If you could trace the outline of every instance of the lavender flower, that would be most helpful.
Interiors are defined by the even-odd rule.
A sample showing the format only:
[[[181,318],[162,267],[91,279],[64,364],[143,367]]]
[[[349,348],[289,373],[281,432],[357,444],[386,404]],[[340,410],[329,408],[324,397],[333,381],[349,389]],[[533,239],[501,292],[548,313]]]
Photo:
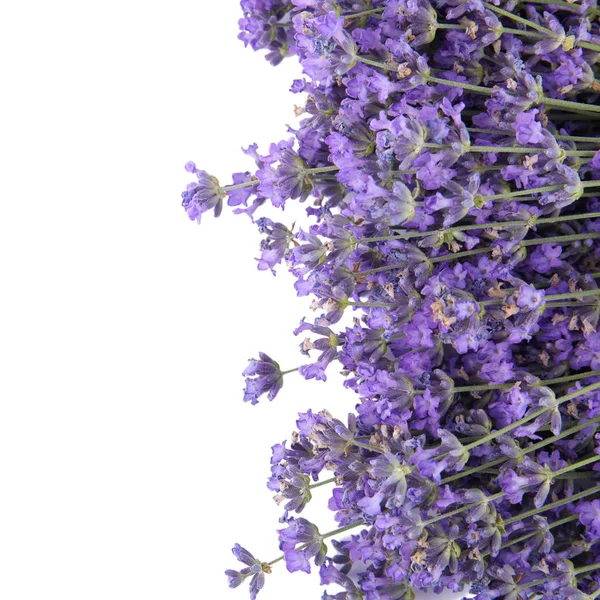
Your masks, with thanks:
[[[300,352],[312,360],[298,369],[305,379],[326,380],[326,370],[339,361],[347,388],[358,395],[356,407],[344,423],[325,410],[300,414],[290,444],[274,445],[268,486],[285,510],[278,533],[283,556],[262,564],[240,548],[236,553],[248,568],[228,573],[232,587],[251,577],[251,597],[257,594],[271,565],[284,559],[289,571],[309,571],[311,560],[319,565],[323,585],[341,585],[342,591],[322,597],[351,600],[412,599],[413,588],[459,591],[470,587],[477,600],[548,598],[588,600],[599,594],[600,480],[600,296],[596,282],[600,268],[600,140],[597,69],[600,34],[594,2],[543,4],[534,1],[394,0],[244,0],[241,39],[276,64],[286,55],[296,55],[305,76],[292,84],[292,91],[308,96],[289,139],[271,145],[265,155],[254,144],[245,151],[256,161],[256,172],[235,173],[230,187],[188,164],[197,179],[182,195],[191,220],[212,208],[217,216],[227,195],[229,206],[252,217],[264,235],[257,267],[271,271],[285,259],[298,295],[309,297],[316,317],[303,320],[295,333],[312,334],[301,341]],[[272,400],[281,389],[285,372],[263,353],[247,367],[244,400],[254,403],[265,393]],[[328,533],[288,512],[302,512],[320,485],[332,485],[327,502],[340,528]],[[294,201],[306,202],[306,218],[295,233],[259,214],[267,201],[279,209]],[[323,540],[336,536],[331,555]]]
[[[250,577],[250,599],[255,600],[258,593],[264,586],[265,578],[265,574],[271,573],[271,568],[267,563],[263,563],[258,560],[247,550],[236,543],[232,551],[237,560],[248,566],[239,571],[231,570],[226,570],[225,573],[227,575],[230,588],[238,587],[244,580]]]
[[[244,370],[243,375],[246,379],[246,386],[244,392],[244,401],[249,401],[253,404],[258,403],[258,399],[261,395],[266,394],[269,400],[273,400],[281,389],[283,385],[283,374],[278,363],[264,353],[259,352],[259,359],[251,359],[247,368]]]

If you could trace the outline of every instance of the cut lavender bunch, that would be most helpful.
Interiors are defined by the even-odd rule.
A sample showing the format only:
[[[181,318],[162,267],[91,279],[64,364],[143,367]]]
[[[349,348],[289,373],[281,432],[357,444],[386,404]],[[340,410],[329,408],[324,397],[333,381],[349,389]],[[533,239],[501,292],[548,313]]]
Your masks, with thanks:
[[[301,413],[291,444],[274,445],[269,486],[286,511],[278,531],[281,555],[263,564],[236,544],[234,553],[247,567],[227,573],[232,588],[249,578],[251,599],[259,592],[273,565],[283,561],[290,572],[318,567],[322,583],[343,588],[322,597],[349,600],[397,600],[413,598],[413,589],[469,591],[479,600],[590,600],[600,597],[600,290],[600,11],[595,0],[564,1],[360,0],[356,2],[243,0],[240,38],[276,65],[287,55],[298,58],[305,77],[293,82],[292,91],[307,95],[298,129],[261,155],[254,144],[244,151],[256,161],[255,173],[236,173],[228,187],[190,162],[185,168],[197,177],[183,193],[183,205],[192,221],[211,209],[218,217],[224,202],[250,217],[263,235],[257,268],[274,272],[283,262],[295,278],[296,294],[312,297],[313,318],[304,318],[294,333],[302,336],[300,365],[286,372],[263,352],[247,366],[244,399],[254,404],[263,393],[274,400],[287,373],[325,381],[327,369],[339,368],[358,399],[354,411],[341,421],[326,411]],[[329,503],[339,527],[327,534],[301,516],[316,486],[331,486]],[[279,209],[294,201],[306,203],[306,220],[295,228],[258,215],[266,202]]]

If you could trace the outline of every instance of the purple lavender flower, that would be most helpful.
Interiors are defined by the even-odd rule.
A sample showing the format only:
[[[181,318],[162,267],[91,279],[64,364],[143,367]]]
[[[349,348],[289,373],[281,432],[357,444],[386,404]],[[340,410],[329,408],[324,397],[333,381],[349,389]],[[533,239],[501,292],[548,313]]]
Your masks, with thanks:
[[[310,559],[314,558],[315,565],[319,566],[323,564],[327,550],[322,538],[317,527],[304,518],[290,518],[287,523],[287,527],[278,531],[280,542],[280,547],[283,551],[288,571],[292,572],[300,570],[310,573]],[[297,547],[299,543],[301,547]]]
[[[190,183],[182,194],[183,199],[182,204],[191,220],[195,220],[200,223],[202,213],[214,208],[214,216],[217,217],[221,214],[223,200],[226,194],[219,184],[218,180],[204,171],[198,170],[193,162],[188,162],[185,167],[188,172],[194,173],[199,181]]]
[[[257,404],[260,396],[266,393],[269,400],[273,400],[281,389],[283,385],[283,374],[278,363],[264,353],[259,352],[259,359],[251,359],[247,368],[244,370],[243,375],[246,379],[246,385],[243,399],[245,402],[249,401],[253,404]]]
[[[275,223],[266,217],[262,217],[256,221],[260,232],[268,235],[262,240],[260,246],[261,252],[261,256],[258,260],[258,269],[263,270],[270,269],[273,274],[275,274],[274,267],[281,262],[288,250],[294,234],[286,227],[280,223]]]
[[[542,134],[542,126],[540,122],[535,119],[536,115],[540,112],[537,108],[531,110],[519,113],[515,117],[515,132],[517,140],[520,144],[534,144],[542,142],[544,138]]]
[[[227,575],[230,588],[238,587],[244,580],[250,577],[250,599],[255,600],[258,593],[264,586],[265,580],[265,574],[271,574],[271,568],[268,563],[264,563],[258,560],[247,550],[236,543],[233,548],[232,551],[237,560],[248,566],[239,571],[231,570],[226,570],[225,573]]]
[[[588,539],[592,541],[600,539],[600,500],[596,499],[589,502],[582,502],[575,508],[574,512],[578,514],[580,523],[586,528],[586,534]]]

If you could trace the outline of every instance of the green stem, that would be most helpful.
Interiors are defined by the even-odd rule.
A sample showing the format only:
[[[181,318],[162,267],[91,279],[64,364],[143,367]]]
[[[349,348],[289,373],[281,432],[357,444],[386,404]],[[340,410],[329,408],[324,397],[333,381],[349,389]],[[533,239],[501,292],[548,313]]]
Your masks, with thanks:
[[[588,233],[584,234],[577,234],[558,236],[553,236],[545,238],[539,238],[522,241],[519,244],[524,247],[539,245],[549,243],[562,243],[590,239],[596,239],[600,238],[600,233]],[[429,259],[430,264],[436,264],[442,262],[491,252],[493,247],[479,248],[470,250],[447,254]],[[383,272],[398,268],[405,263],[396,263],[394,264],[356,272],[354,276],[361,276]],[[491,303],[491,301],[485,301],[483,302]]]
[[[556,139],[562,141],[568,141],[590,143],[596,144],[600,144],[600,137],[573,136],[563,135],[557,135],[552,136]],[[487,134],[498,135],[511,136],[512,132],[505,131],[499,130],[495,130],[475,128],[467,128],[468,131],[474,133],[483,133]]]
[[[463,26],[459,24],[455,24],[443,23],[437,22],[435,26],[436,29],[456,30],[457,29],[464,30]]]
[[[595,303],[587,303],[579,302],[573,301],[575,302],[566,302],[548,303],[544,305],[544,310],[559,308],[579,308],[585,306],[593,306]]]
[[[330,165],[332,166],[325,167],[321,167],[306,169],[302,172],[305,174],[315,174],[331,172],[339,171],[338,167],[334,165]]]
[[[531,387],[542,387],[575,381],[588,377],[600,375],[600,370],[595,370],[587,373],[576,374],[562,377],[544,380],[543,380]],[[457,387],[453,388],[455,393],[492,390],[509,389],[519,382],[507,382],[507,383],[491,385],[478,385]]]
[[[540,449],[556,442],[600,422],[600,416],[599,416],[573,427],[558,434],[522,449],[522,456]],[[443,485],[470,475],[492,468],[505,462],[510,459],[507,457],[503,457],[458,473],[443,479],[441,483]]]
[[[541,580],[537,580],[526,583],[515,588],[514,592],[518,593],[517,594],[516,598],[520,598],[519,592],[523,590],[528,589],[532,587],[542,585],[546,583],[547,583],[547,579],[539,579]]]
[[[507,540],[499,549],[504,549],[513,545],[519,543],[537,535],[538,531],[534,531],[513,540]],[[578,520],[578,515],[571,515],[548,525],[549,529],[555,528],[574,521]],[[482,556],[486,556],[490,553],[486,553]]]
[[[546,151],[546,148],[530,147],[509,147],[487,146],[471,146],[468,148],[468,152],[495,153],[541,153]]]
[[[489,434],[470,444],[464,447],[464,450],[469,451],[473,449],[513,430],[520,426],[525,424],[533,420],[542,415],[550,409],[546,407],[542,407],[536,411],[501,429]],[[582,395],[600,388],[600,382],[598,382],[584,387],[571,393],[556,399],[557,406],[578,397]]]
[[[487,196],[482,196],[482,200],[484,201],[493,200],[491,201],[510,198],[521,196],[526,196],[535,193],[541,193],[563,189],[564,185],[551,185],[540,187],[513,191],[500,194],[489,195]]]
[[[422,523],[423,526],[428,526],[441,520],[447,518],[454,516],[463,512],[479,504],[478,502],[468,504],[456,509],[441,514],[436,517],[427,520]],[[499,492],[499,493],[486,497],[487,503],[492,502],[505,496],[505,492]]]
[[[224,192],[228,192],[234,190],[257,185],[261,182],[258,178],[250,181],[228,186],[221,188]],[[330,166],[328,167],[322,167],[306,169],[302,172],[305,174],[316,174],[330,172],[339,170],[338,166]]]
[[[364,524],[365,523],[361,520],[351,524],[347,525],[322,535],[322,539],[326,539],[338,534],[355,528]]]
[[[592,50],[598,52],[600,52],[600,45],[593,44],[588,42],[580,41],[576,43],[576,46],[586,49]]]
[[[447,86],[461,88],[468,91],[490,96],[494,93],[492,89],[480,86],[468,84],[464,82],[457,82],[450,80],[429,76],[428,81],[438,84],[447,85]]]
[[[593,289],[578,292],[574,292],[558,294],[550,294],[545,296],[543,300],[554,301],[575,298],[582,298],[590,296],[594,296],[600,294],[600,289]],[[493,299],[489,300],[481,301],[479,303],[480,306],[496,305],[499,304],[503,304],[505,299]]]
[[[395,68],[387,64],[372,60],[360,55],[355,55],[356,60],[363,63],[373,67],[380,68],[386,71],[395,71]]]
[[[335,482],[337,478],[335,477],[315,483],[308,486],[309,489],[314,489],[331,483]]]
[[[591,471],[587,471],[577,472],[560,475],[555,477],[555,479],[560,480],[576,480],[580,479],[589,480],[597,477],[597,473],[595,471]]]
[[[551,107],[561,108],[567,111],[576,111],[595,112],[600,113],[600,106],[550,98],[544,96],[540,96],[536,104],[544,104]],[[438,78],[431,75],[426,75],[427,82],[455,87],[472,92],[490,96],[494,93],[492,89],[481,86],[473,85],[463,82],[458,82],[446,79]],[[359,55],[354,55],[356,60],[365,64],[388,71],[395,71],[395,68],[387,64],[372,60]]]
[[[558,477],[564,474],[569,473],[577,469],[599,461],[600,459],[600,455],[595,455],[578,463],[574,463],[563,468],[557,471],[553,472],[553,477]]]
[[[286,375],[286,374],[294,372],[299,370],[299,367],[297,367],[292,369],[284,371],[281,372],[281,375]]]
[[[600,113],[600,105],[585,104],[571,101],[550,98],[543,96],[541,96],[538,102],[550,107],[555,107],[567,110],[582,111],[586,113],[589,112],[593,112]]]
[[[505,33],[527,37],[530,37],[536,39],[546,39],[546,36],[542,34],[523,30],[504,27],[500,30]]]
[[[594,563],[596,564],[586,565],[578,568],[573,571],[574,575],[579,575],[585,573],[599,569],[600,569],[600,563]]]
[[[553,113],[551,118],[554,120],[567,120],[571,121],[571,120],[575,121],[584,120],[588,121],[591,120],[596,120],[600,119],[600,115],[584,115],[557,113]]]
[[[577,4],[571,3],[561,0],[528,0],[529,3],[550,5],[565,8],[576,9],[580,6]]]
[[[493,248],[480,248],[476,249],[449,254],[432,258],[430,260],[431,263],[434,264],[448,260],[450,260],[491,252]]]
[[[483,4],[487,9],[510,19],[514,21],[535,29],[549,37],[551,39],[556,39],[556,36],[553,31],[529,20],[483,1]]]
[[[382,302],[362,302],[348,301],[348,306],[363,307],[385,307],[383,308],[392,307],[396,307],[399,305],[397,304]]]
[[[257,185],[258,185],[260,180],[256,179],[254,180],[238,184],[227,186],[220,188],[225,192],[227,192],[238,189]]]
[[[334,530],[322,535],[320,539],[326,539],[349,530],[357,527],[365,523],[361,520],[356,522]],[[270,567],[271,566],[284,559],[284,555],[282,555],[277,558],[267,563]],[[298,547],[298,551],[305,548],[310,544],[306,543]]]
[[[504,521],[504,525],[508,525],[517,522],[546,511],[552,510],[554,509],[576,501],[596,493],[600,493],[600,486],[595,486],[593,487],[563,499],[543,506],[539,509],[532,509],[510,519]]]
[[[356,440],[357,439],[353,439],[352,441],[352,445],[371,451],[379,453],[383,453],[382,451],[376,448],[375,448],[369,444],[365,444]]]
[[[582,298],[590,296],[594,296],[600,294],[600,289],[594,289],[590,290],[586,290],[577,292],[572,292],[560,294],[553,294],[545,296],[546,299],[554,300],[558,300],[574,298]]]
[[[583,234],[576,234],[559,236],[555,236],[544,238],[537,238],[520,242],[520,245],[526,247],[549,243],[559,243],[577,241],[589,239],[596,239],[600,238],[600,233],[587,233]]]
[[[596,218],[600,217],[600,212],[593,212],[574,215],[563,215],[556,217],[541,218],[537,219],[533,218],[529,221],[523,220],[474,224],[445,228],[438,230],[422,232],[418,231],[398,231],[395,235],[367,238],[362,238],[355,240],[358,243],[364,243],[384,241],[388,240],[430,236],[435,233],[441,233],[443,234],[461,231],[499,229],[527,226],[533,227],[538,225],[551,224],[574,220]]]
[[[382,12],[386,9],[384,7],[377,8],[363,11],[356,13],[344,14],[340,15],[346,19],[352,19],[370,15]]]

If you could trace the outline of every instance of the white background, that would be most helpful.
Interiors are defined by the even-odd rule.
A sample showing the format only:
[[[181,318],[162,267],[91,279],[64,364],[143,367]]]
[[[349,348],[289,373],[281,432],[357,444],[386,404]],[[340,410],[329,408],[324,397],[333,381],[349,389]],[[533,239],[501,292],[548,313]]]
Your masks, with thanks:
[[[205,217],[200,228],[188,220],[178,197],[191,177],[182,168],[189,159],[227,183],[230,172],[253,168],[239,147],[255,142],[265,151],[269,143],[287,137],[285,125],[297,123],[292,108],[301,99],[287,92],[299,69],[293,59],[275,69],[236,39],[240,11],[236,2],[174,1],[167,3],[133,1],[75,2],[55,0],[5,3],[0,11],[1,89],[0,102],[0,275],[0,367],[0,597],[4,600],[71,600],[246,599],[248,589],[227,590],[224,568],[238,568],[230,549],[238,541],[264,561],[278,556],[276,533],[280,511],[265,486],[271,446],[290,437],[297,411],[326,408],[341,418],[353,408],[354,397],[342,388],[333,368],[328,384],[306,382],[291,374],[275,403],[242,404],[243,368],[262,349],[288,369],[302,361],[292,330],[308,311],[308,299],[298,299],[284,271],[276,277],[255,270],[259,235],[246,216]],[[280,563],[259,598],[302,600],[321,596],[317,575],[287,574]],[[329,491],[320,488],[306,514],[327,531],[333,523],[324,510]],[[290,226],[294,216],[287,208],[281,220]]]

